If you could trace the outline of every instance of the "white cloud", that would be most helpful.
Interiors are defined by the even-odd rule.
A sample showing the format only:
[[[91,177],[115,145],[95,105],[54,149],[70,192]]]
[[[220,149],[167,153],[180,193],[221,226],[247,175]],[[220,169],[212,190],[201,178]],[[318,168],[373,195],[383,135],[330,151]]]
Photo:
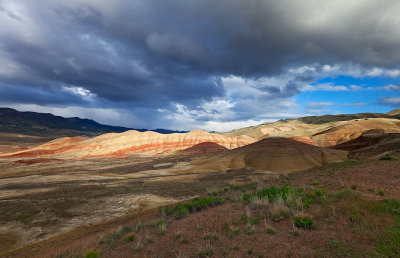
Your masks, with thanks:
[[[74,94],[75,95],[76,95],[87,98],[91,98],[96,96],[96,94],[94,94],[89,90],[82,87],[70,86],[62,86],[62,88],[63,90]]]
[[[386,73],[388,76],[393,77],[399,77],[400,75],[400,70],[398,69],[390,69],[392,70],[387,70]]]
[[[343,106],[363,106],[369,104],[367,103],[360,102],[357,102],[353,103],[346,103],[340,104]]]
[[[388,91],[395,91],[400,92],[400,85],[388,85],[381,88]]]
[[[397,107],[400,107],[400,97],[389,97],[387,98],[382,98],[380,101],[381,104]]]
[[[337,64],[333,65],[324,65],[322,68],[323,71],[326,72],[335,72],[339,70],[340,68],[341,67]]]
[[[373,68],[369,71],[367,73],[368,76],[372,77],[376,77],[382,75],[384,72],[385,71],[381,68],[373,67],[375,68]]]
[[[204,124],[203,125],[199,125],[199,128],[206,131],[210,131],[225,132],[236,129],[241,128],[252,126],[255,126],[261,124],[265,122],[273,122],[277,120],[278,119],[265,119],[261,120],[252,120],[236,121],[222,122],[212,121],[208,121]]]
[[[289,73],[298,74],[303,74],[309,72],[315,72],[317,68],[316,69],[316,65],[304,65],[306,66],[302,66],[294,68],[289,69]]]
[[[305,85],[303,89],[303,90],[308,91],[349,91],[351,90],[347,87],[342,85],[335,85],[332,83],[321,83],[323,84],[311,85]]]
[[[325,107],[330,106],[335,104],[332,102],[308,102],[307,105],[307,107],[312,109],[317,108]]]

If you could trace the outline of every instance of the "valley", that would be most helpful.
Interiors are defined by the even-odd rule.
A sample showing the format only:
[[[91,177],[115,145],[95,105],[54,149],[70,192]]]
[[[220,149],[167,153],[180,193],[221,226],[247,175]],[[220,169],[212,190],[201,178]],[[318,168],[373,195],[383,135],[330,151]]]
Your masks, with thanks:
[[[388,155],[396,160],[398,155],[395,150],[400,150],[400,120],[386,118],[370,118],[317,124],[308,124],[295,120],[287,122],[280,121],[254,129],[264,134],[257,138],[252,138],[253,134],[238,135],[237,131],[223,134],[213,134],[198,130],[187,133],[161,134],[153,132],[128,131],[121,133],[110,133],[94,137],[65,137],[21,149],[6,149],[0,155],[0,230],[1,254],[7,257],[16,257],[21,253],[35,251],[39,257],[47,257],[47,246],[55,240],[60,249],[49,252],[49,257],[66,251],[64,243],[57,242],[66,239],[73,246],[78,245],[77,239],[92,238],[124,223],[154,213],[159,207],[188,201],[197,196],[202,196],[213,189],[226,189],[236,185],[243,186],[258,182],[263,185],[282,185],[285,181],[294,187],[308,187],[317,188],[322,185],[325,190],[334,192],[356,185],[358,189],[369,189],[382,190],[390,197],[397,198],[399,194],[398,183],[398,161],[381,161],[382,157]],[[329,171],[343,171],[355,169],[355,172],[344,172],[346,177],[321,176]],[[394,181],[380,176],[378,181],[373,179],[374,173],[388,172]],[[115,253],[102,250],[110,257],[119,257]],[[94,240],[81,240],[93,246]]]

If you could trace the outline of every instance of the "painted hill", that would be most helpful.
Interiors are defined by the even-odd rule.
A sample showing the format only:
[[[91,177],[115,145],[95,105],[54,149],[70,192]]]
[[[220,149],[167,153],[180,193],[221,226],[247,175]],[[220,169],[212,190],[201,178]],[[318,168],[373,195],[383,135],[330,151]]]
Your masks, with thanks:
[[[371,130],[379,130],[385,133],[400,133],[400,121],[395,119],[374,118],[374,119],[359,119],[341,122],[340,122],[331,128],[320,132],[310,137],[316,145],[325,147],[337,145],[357,138],[361,136],[364,133]]]
[[[343,161],[347,155],[347,151],[329,149],[307,144],[287,138],[271,137],[256,142],[236,149],[217,154],[211,158],[199,161],[196,165],[196,170],[205,172],[212,171],[225,171],[235,169],[248,168],[256,170],[268,171],[278,173],[285,173],[303,170],[335,162]]]
[[[179,153],[183,154],[187,154],[191,155],[200,154],[215,153],[227,150],[229,149],[225,147],[213,142],[203,142],[180,151]]]
[[[364,133],[360,136],[354,139],[338,145],[332,147],[332,148],[341,150],[345,150],[349,151],[349,158],[364,158],[379,157],[386,153],[396,150],[399,151],[400,149],[400,133],[386,133],[381,130],[371,130]]]
[[[252,126],[238,129],[223,133],[225,135],[247,135],[256,139],[261,138],[265,136],[270,136],[276,133],[297,130],[301,130],[313,128],[318,127],[315,125],[333,125],[337,122],[364,119],[377,118],[400,119],[400,109],[396,109],[384,114],[382,113],[368,113],[346,114],[331,115],[313,116],[302,117],[297,119],[283,119],[273,123],[264,123],[256,126]]]
[[[281,120],[274,123],[267,123],[257,126],[245,128],[225,133],[223,135],[247,135],[260,139],[268,137],[282,137],[291,138],[306,143],[324,147],[333,146],[356,138],[365,132],[374,129],[379,129],[386,133],[400,133],[400,122],[398,119],[386,118],[365,118],[363,119],[356,119],[344,121],[338,121],[321,124],[308,124],[299,120],[294,119],[288,120]]]
[[[145,132],[140,132],[132,130],[122,133],[110,133],[101,135],[93,138],[75,137],[65,137],[25,150],[6,155],[12,157],[51,157],[55,156],[69,158],[117,157],[121,157],[133,154],[167,154],[172,153],[206,142],[217,144],[228,149],[232,149],[246,145],[254,142],[254,139],[247,136],[225,136],[197,130],[187,133],[161,134],[149,131]]]

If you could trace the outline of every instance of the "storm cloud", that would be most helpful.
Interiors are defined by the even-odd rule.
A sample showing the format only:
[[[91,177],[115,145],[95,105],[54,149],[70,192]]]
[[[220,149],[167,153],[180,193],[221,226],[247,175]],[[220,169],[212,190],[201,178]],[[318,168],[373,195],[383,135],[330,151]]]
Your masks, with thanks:
[[[294,101],[295,96],[311,87],[311,83],[325,76],[344,74],[356,76],[399,76],[400,52],[400,3],[396,0],[371,1],[366,0],[338,1],[302,0],[297,1],[249,0],[192,1],[180,0],[126,0],[104,1],[86,0],[54,1],[50,0],[24,1],[2,0],[0,6],[0,105],[32,104],[43,107],[50,106],[55,108],[71,106],[86,109],[106,108],[128,113],[133,121],[112,121],[127,126],[164,127],[168,126],[178,129],[191,129],[198,126],[209,129],[217,123],[229,123],[252,120],[257,122],[268,119],[299,115],[298,108]],[[98,115],[94,119],[103,122],[107,121]]]

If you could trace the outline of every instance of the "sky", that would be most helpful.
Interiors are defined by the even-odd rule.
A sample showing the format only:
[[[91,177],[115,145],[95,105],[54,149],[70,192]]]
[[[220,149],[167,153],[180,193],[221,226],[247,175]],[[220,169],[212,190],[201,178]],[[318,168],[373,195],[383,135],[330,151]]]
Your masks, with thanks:
[[[400,1],[396,0],[279,0],[116,0],[110,1],[88,0],[0,0],[0,106],[25,111],[45,112],[68,117],[90,118],[105,124],[147,129],[164,128],[183,130],[203,129],[209,131],[224,131],[282,119],[313,115],[365,112],[387,112],[400,106]]]

